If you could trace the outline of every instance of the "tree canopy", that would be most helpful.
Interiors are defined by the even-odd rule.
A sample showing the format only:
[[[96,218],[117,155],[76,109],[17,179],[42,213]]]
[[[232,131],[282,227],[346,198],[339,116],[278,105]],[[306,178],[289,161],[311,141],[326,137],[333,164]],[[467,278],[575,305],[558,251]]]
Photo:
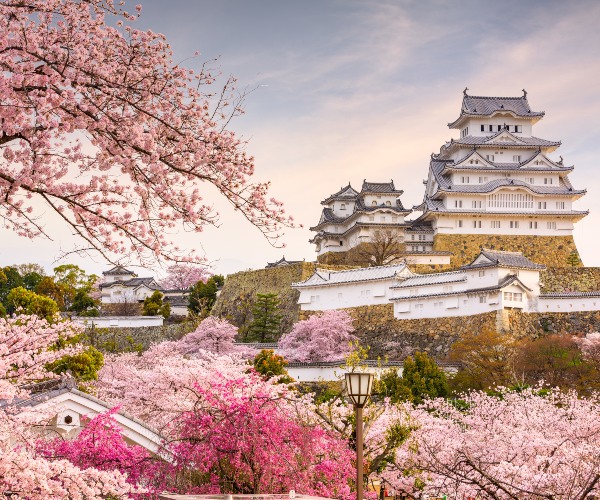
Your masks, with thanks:
[[[221,89],[212,89],[216,77],[204,68],[196,72],[174,63],[173,54],[163,35],[130,26],[137,17],[114,6],[112,0],[27,0],[0,4],[0,64],[3,69],[0,86],[3,103],[1,110],[0,216],[8,227],[25,237],[53,236],[39,219],[44,212],[53,211],[79,240],[76,251],[98,252],[113,263],[126,253],[145,263],[193,259],[189,252],[176,246],[168,237],[176,225],[199,233],[205,225],[214,225],[219,217],[203,197],[210,187],[269,238],[277,238],[282,225],[291,225],[279,202],[267,195],[268,183],[253,183],[254,161],[244,150],[244,143],[225,128],[231,116],[241,113],[240,102],[234,98],[233,78]]]

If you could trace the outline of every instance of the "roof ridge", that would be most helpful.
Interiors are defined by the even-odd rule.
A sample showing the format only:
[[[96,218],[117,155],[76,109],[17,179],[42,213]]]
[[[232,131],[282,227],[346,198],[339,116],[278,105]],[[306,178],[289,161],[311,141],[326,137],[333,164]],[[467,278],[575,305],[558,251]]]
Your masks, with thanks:
[[[315,271],[317,274],[319,271],[323,271],[331,273],[343,273],[356,271],[376,269],[389,268],[402,265],[407,266],[406,262],[400,262],[396,264],[389,264],[380,266],[376,266],[360,267],[354,269],[334,270],[330,270],[322,268],[317,267]]]

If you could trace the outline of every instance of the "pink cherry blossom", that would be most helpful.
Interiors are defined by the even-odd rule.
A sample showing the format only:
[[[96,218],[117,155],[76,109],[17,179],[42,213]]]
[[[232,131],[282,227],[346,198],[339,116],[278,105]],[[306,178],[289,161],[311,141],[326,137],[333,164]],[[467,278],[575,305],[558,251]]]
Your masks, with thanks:
[[[344,310],[330,310],[310,317],[295,324],[291,332],[282,337],[279,342],[279,348],[282,355],[291,361],[311,362],[316,361],[337,361],[342,360],[352,351],[351,342],[358,340],[352,333],[354,330],[351,317]]]
[[[39,219],[44,212],[54,211],[79,239],[78,251],[96,251],[115,263],[123,254],[138,258],[139,262],[201,260],[179,249],[168,238],[179,229],[201,232],[204,226],[217,224],[218,215],[204,198],[204,191],[215,190],[269,239],[277,239],[282,225],[293,225],[285,215],[280,202],[268,196],[269,183],[253,183],[254,159],[245,152],[245,144],[225,128],[231,116],[241,113],[240,103],[235,101],[234,79],[230,79],[222,90],[210,89],[215,77],[207,69],[196,72],[175,64],[170,46],[163,35],[136,29],[127,24],[136,18],[114,6],[112,0],[27,0],[0,3],[0,94],[3,102],[0,108],[0,216],[15,232],[26,237],[51,236]],[[222,97],[213,102],[213,95]]]

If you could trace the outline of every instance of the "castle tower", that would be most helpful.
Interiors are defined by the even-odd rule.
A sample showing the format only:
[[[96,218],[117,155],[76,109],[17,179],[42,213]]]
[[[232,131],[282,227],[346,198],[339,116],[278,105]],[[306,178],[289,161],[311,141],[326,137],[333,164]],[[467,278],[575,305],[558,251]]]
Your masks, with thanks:
[[[371,242],[376,231],[400,231],[398,238],[403,241],[405,227],[409,225],[404,220],[405,216],[410,214],[411,210],[404,208],[400,200],[403,191],[395,188],[393,180],[387,183],[372,183],[365,180],[359,192],[349,184],[327,198],[320,203],[324,206],[318,225],[309,228],[317,234],[309,241],[315,245],[318,257],[328,253],[345,253],[363,243]]]
[[[532,127],[544,116],[544,112],[531,111],[525,90],[522,97],[481,97],[468,95],[465,89],[459,117],[447,126],[460,130],[460,137],[444,144],[438,154],[432,154],[424,201],[413,209],[424,212],[414,224],[430,224],[434,232],[434,250],[447,250],[454,254],[452,265],[465,264],[483,247],[499,250],[521,251],[534,261],[553,266],[565,266],[568,255],[577,251],[572,236],[574,224],[589,212],[573,209],[573,202],[583,196],[586,191],[575,189],[567,177],[574,167],[563,165],[562,156],[558,162],[549,156],[560,146],[561,142],[535,137]]]

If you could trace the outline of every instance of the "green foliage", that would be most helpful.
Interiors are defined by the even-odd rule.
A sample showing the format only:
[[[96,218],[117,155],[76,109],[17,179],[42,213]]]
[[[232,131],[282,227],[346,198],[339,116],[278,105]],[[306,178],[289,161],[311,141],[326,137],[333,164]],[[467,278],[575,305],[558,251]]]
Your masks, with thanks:
[[[63,287],[55,282],[54,278],[48,276],[44,276],[36,286],[34,290],[37,294],[43,295],[48,297],[55,301],[60,309],[64,311],[65,307],[64,292]]]
[[[576,250],[574,250],[567,256],[566,261],[567,265],[574,267],[581,265],[581,261],[578,254]]]
[[[280,331],[281,315],[278,311],[280,301],[277,294],[271,293],[265,294],[257,294],[257,299],[252,310],[253,316],[253,320],[249,328],[247,335],[247,340],[252,340],[260,342],[265,342],[276,341],[279,337],[281,333]]]
[[[433,359],[426,353],[417,352],[413,357],[407,357],[404,362],[403,373],[400,377],[396,369],[390,369],[383,373],[375,388],[378,395],[390,398],[392,402],[410,401],[416,404],[421,404],[426,398],[446,397],[449,392],[446,375],[437,365]]]
[[[76,292],[71,306],[69,309],[75,312],[81,316],[98,316],[99,314],[97,307],[98,305],[97,301],[92,298],[85,290],[81,289]]]
[[[170,313],[170,303],[163,303],[163,295],[159,290],[155,290],[152,295],[144,299],[142,314],[146,316],[153,316],[162,315],[165,319],[169,317]]]
[[[7,312],[6,311],[5,307],[0,303],[0,317],[6,317]]]
[[[47,365],[46,368],[56,374],[61,374],[69,371],[79,381],[86,382],[98,379],[98,372],[103,365],[104,361],[104,357],[102,353],[92,346],[90,346],[78,354],[65,356]]]
[[[44,318],[49,322],[53,322],[55,314],[60,311],[55,301],[45,296],[39,295],[20,286],[11,290],[6,297],[7,311],[10,314],[21,312],[25,314],[29,314]]]
[[[190,312],[202,319],[208,316],[217,299],[217,290],[222,287],[224,283],[224,277],[221,275],[214,275],[205,283],[201,281],[197,282],[192,288],[189,297],[189,301],[188,308]]]
[[[43,275],[37,272],[33,271],[28,273],[23,276],[23,285],[27,290],[34,291],[35,289],[44,277]]]
[[[63,295],[64,307],[69,310],[74,300],[76,294],[79,290],[88,294],[91,292],[92,288],[98,277],[93,274],[88,276],[85,271],[80,268],[76,265],[70,264],[65,264],[54,268],[54,282],[61,288]]]
[[[2,273],[0,276],[0,302],[8,309],[7,297],[11,290],[15,288],[23,286],[23,280],[16,267],[8,266],[1,269]]]
[[[274,354],[274,350],[263,349],[254,357],[253,364],[255,370],[267,379],[275,377],[281,376],[280,383],[289,383],[293,382],[285,368],[288,363],[282,356]]]

